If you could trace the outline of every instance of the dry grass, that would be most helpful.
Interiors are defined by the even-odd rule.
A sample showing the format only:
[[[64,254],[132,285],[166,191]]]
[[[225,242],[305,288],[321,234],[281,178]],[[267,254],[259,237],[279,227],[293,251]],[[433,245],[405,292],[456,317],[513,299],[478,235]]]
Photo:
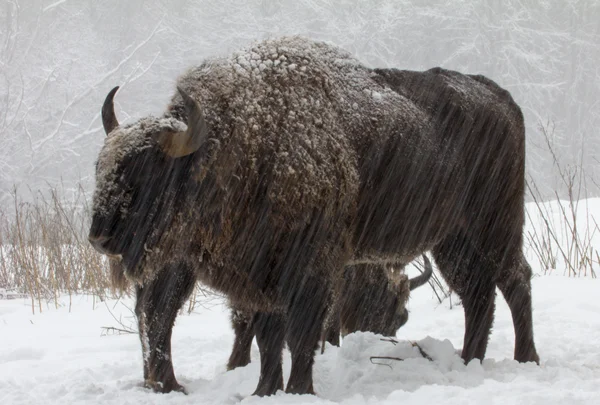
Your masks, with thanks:
[[[578,165],[568,165],[564,168],[557,156],[550,141],[549,125],[543,126],[539,125],[559,173],[563,185],[567,191],[567,199],[561,199],[555,191],[556,200],[551,202],[543,202],[542,194],[531,177],[527,182],[527,189],[534,202],[526,212],[528,221],[533,225],[526,233],[526,242],[533,251],[545,273],[549,273],[564,266],[566,276],[589,276],[595,279],[596,275],[594,267],[600,264],[600,253],[593,242],[596,234],[600,235],[598,224],[589,210],[586,182],[587,178],[582,160]]]
[[[42,311],[45,305],[53,304],[59,306],[59,295],[91,294],[102,300],[110,293],[110,286],[107,259],[95,251],[88,242],[86,236],[89,226],[89,219],[86,193],[80,189],[73,199],[68,201],[60,195],[58,190],[52,188],[48,197],[37,194],[32,202],[24,202],[14,189],[12,210],[0,210],[0,286],[26,294],[31,298],[32,312]]]
[[[89,197],[80,187],[76,193],[68,193],[52,188],[47,197],[38,193],[26,203],[14,189],[13,194],[13,205],[11,209],[0,209],[0,287],[26,294],[31,300],[32,313],[42,312],[49,304],[58,307],[60,303],[59,296],[68,295],[70,308],[72,296],[79,294],[88,294],[94,297],[93,306],[109,297],[114,298],[124,293],[112,290],[108,259],[94,250],[87,240],[91,216],[88,204]],[[199,308],[214,305],[217,294],[198,285],[182,311],[190,313]],[[124,295],[131,295],[134,289],[130,288]],[[64,198],[66,194],[74,195],[71,199]]]

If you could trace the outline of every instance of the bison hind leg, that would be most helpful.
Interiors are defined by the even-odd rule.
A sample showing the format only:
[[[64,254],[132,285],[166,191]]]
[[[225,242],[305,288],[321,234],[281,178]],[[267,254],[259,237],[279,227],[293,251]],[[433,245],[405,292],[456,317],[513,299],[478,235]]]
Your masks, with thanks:
[[[260,379],[256,389],[253,395],[262,396],[273,395],[279,390],[283,390],[282,352],[284,344],[285,330],[285,320],[283,314],[271,313],[262,313],[260,312],[255,314],[252,324],[259,348],[261,361]]]
[[[433,255],[441,273],[449,285],[461,298],[465,315],[465,326],[464,343],[462,353],[463,360],[467,363],[475,358],[482,359],[484,358],[494,318],[495,300],[495,292],[494,271],[489,266],[471,242],[461,231],[446,238],[433,249]]]
[[[254,337],[253,321],[254,313],[251,311],[246,311],[231,305],[231,322],[234,333],[234,343],[231,354],[228,361],[227,370],[229,371],[239,367],[244,367],[250,363],[251,348]]]
[[[514,359],[520,362],[526,362],[533,361],[539,365],[539,357],[536,350],[533,337],[532,303],[531,288],[531,269],[525,258],[521,258],[512,262],[512,266],[506,268],[501,271],[498,278],[497,284],[510,308],[512,316],[515,333],[515,342]]]

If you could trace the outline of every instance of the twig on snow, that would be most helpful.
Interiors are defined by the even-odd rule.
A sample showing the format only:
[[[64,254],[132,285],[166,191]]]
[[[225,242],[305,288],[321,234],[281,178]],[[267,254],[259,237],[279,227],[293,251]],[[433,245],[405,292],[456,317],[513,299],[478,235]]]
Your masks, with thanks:
[[[370,360],[372,364],[389,366],[391,369],[391,365],[387,363],[375,362],[372,360],[385,360],[404,361],[405,359],[397,357],[383,356],[370,356]],[[421,347],[417,342],[410,342],[412,346],[417,348],[422,357],[430,361],[434,361]],[[400,342],[393,338],[383,338],[379,341],[389,342],[396,345]]]
[[[101,327],[102,331],[101,336],[117,335],[128,334],[133,334],[137,333],[137,332],[131,329],[124,329],[113,327],[108,327],[104,326],[106,327]]]

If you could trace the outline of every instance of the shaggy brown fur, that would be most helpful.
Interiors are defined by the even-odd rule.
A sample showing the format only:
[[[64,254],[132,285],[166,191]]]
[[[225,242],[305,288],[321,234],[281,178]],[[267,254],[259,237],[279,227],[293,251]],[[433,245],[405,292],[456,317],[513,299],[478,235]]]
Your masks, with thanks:
[[[178,386],[171,368],[170,330],[177,307],[196,279],[226,294],[234,305],[259,312],[257,341],[261,352],[261,374],[256,395],[269,395],[282,388],[281,351],[285,339],[291,350],[292,367],[286,390],[293,393],[313,393],[311,365],[334,288],[346,264],[406,262],[431,249],[439,269],[454,290],[461,296],[465,311],[465,341],[462,356],[465,361],[484,356],[493,319],[495,286],[503,292],[512,310],[516,336],[515,358],[520,361],[538,361],[533,339],[529,267],[521,254],[522,245],[525,145],[523,116],[514,101],[492,81],[440,69],[423,72],[369,69],[336,47],[295,37],[261,42],[226,59],[211,60],[189,71],[178,80],[179,90],[163,118],[148,117],[126,127],[112,120],[112,94],[107,99],[106,128],[112,128],[98,157],[90,242],[103,253],[121,257],[126,276],[139,285],[138,298],[140,328],[148,385],[165,392]]]

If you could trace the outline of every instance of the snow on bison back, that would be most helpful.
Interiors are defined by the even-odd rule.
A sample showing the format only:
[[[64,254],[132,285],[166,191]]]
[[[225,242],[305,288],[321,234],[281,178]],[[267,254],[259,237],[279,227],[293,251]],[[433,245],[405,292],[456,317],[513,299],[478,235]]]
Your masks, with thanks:
[[[523,115],[508,93],[488,79],[439,69],[422,72],[369,69],[335,46],[296,37],[260,42],[227,58],[209,60],[181,75],[169,107],[162,117],[147,117],[127,126],[119,126],[112,103],[117,87],[108,94],[101,112],[107,136],[97,161],[93,216],[89,239],[96,249],[117,261],[126,279],[136,284],[136,309],[143,352],[145,384],[157,391],[183,390],[174,376],[170,348],[171,329],[178,311],[198,280],[226,294],[233,305],[260,313],[256,328],[261,357],[261,374],[255,395],[270,395],[283,388],[281,350],[287,340],[293,361],[286,392],[313,393],[312,372],[314,353],[328,309],[332,306],[332,290],[347,265],[391,262],[405,264],[428,249],[449,284],[462,298],[466,321],[463,360],[484,357],[493,319],[495,286],[501,289],[512,311],[516,336],[514,357],[520,361],[538,361],[532,330],[530,269],[522,254],[522,245],[525,145]]]

